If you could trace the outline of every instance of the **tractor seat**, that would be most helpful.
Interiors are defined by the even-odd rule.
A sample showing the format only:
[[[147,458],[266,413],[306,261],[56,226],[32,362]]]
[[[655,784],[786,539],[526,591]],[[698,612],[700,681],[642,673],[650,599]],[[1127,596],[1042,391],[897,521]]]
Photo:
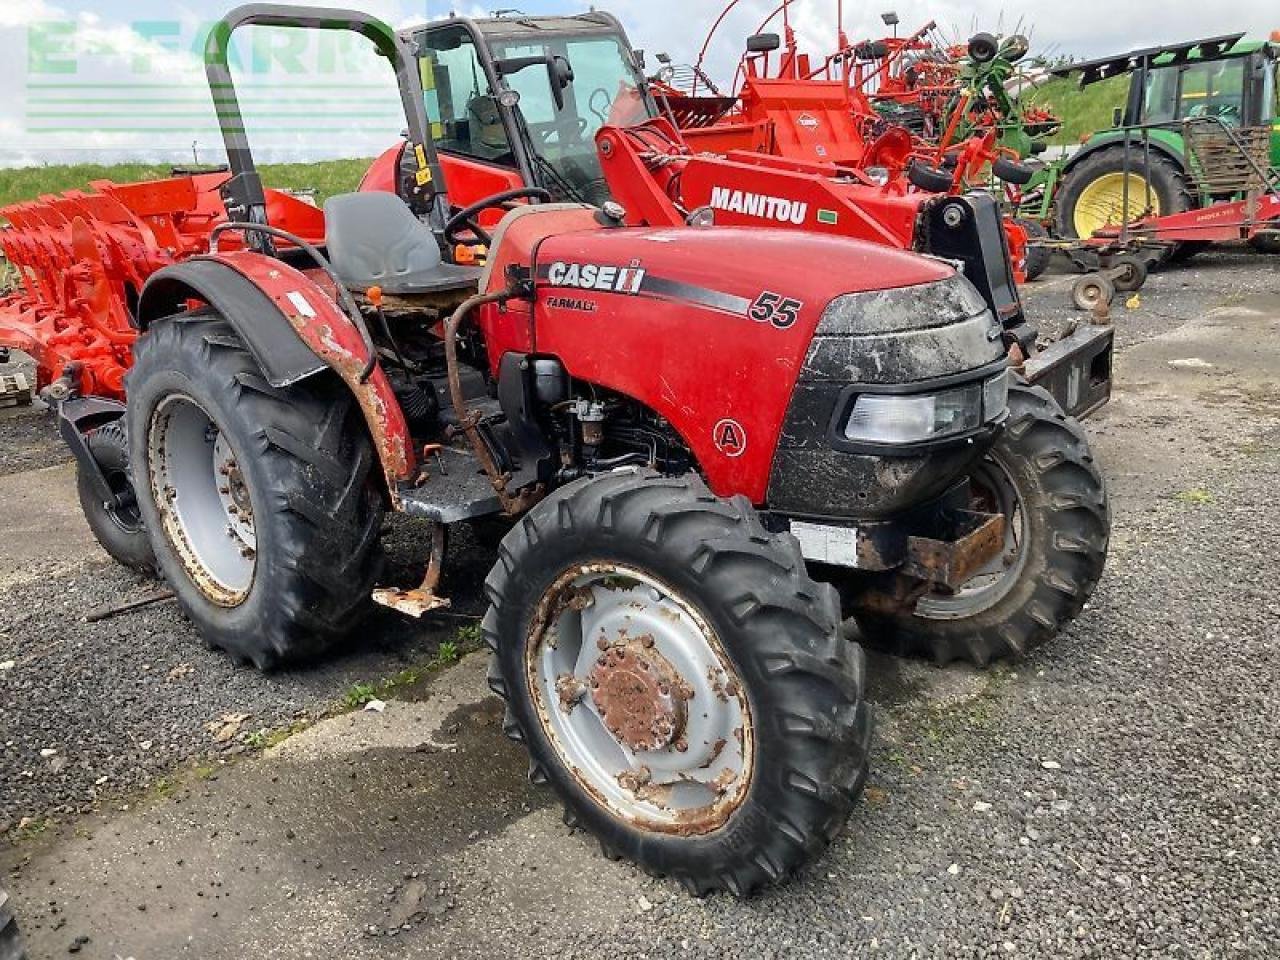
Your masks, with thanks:
[[[376,286],[392,296],[445,292],[477,287],[481,268],[456,266],[444,263],[438,242],[432,230],[418,219],[398,196],[384,192],[365,192],[334,196],[325,203],[326,241],[330,263],[346,286],[363,291]]]

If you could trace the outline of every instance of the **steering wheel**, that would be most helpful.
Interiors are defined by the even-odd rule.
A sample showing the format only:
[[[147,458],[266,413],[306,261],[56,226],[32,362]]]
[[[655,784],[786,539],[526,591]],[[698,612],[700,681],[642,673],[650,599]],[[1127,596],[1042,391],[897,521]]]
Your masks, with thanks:
[[[521,187],[489,196],[460,210],[449,219],[444,227],[443,233],[445,240],[451,244],[458,242],[457,234],[464,226],[487,246],[492,246],[492,236],[480,226],[477,219],[479,214],[492,208],[510,209],[514,206],[513,201],[521,199],[534,199],[544,202],[551,202],[552,196],[546,189],[534,187]]]
[[[613,103],[613,99],[605,88],[597,88],[590,96],[588,102],[588,106],[590,110],[600,121],[602,125],[608,125],[608,113],[612,107]],[[604,105],[603,109],[596,108],[597,96],[602,96],[604,100]]]

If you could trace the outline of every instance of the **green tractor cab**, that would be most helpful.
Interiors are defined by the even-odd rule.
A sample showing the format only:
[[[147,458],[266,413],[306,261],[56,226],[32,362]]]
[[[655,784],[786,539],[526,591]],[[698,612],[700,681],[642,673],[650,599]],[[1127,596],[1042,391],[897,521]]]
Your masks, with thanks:
[[[1246,40],[1242,32],[1202,40],[1145,49],[1065,66],[1054,71],[1055,77],[1078,75],[1081,87],[1128,73],[1131,78],[1124,108],[1117,109],[1113,127],[1093,134],[1061,167],[1054,199],[1056,232],[1063,238],[1088,238],[1100,229],[1146,217],[1168,216],[1232,198],[1238,193],[1217,167],[1245,164],[1264,167],[1273,183],[1280,163],[1280,112],[1277,108],[1277,65],[1280,43]],[[1232,147],[1228,152],[1199,150],[1187,142],[1187,129],[1212,127]],[[1208,243],[1192,240],[1164,250],[1160,259],[1188,257]],[[1271,234],[1258,238],[1259,245],[1275,244]]]

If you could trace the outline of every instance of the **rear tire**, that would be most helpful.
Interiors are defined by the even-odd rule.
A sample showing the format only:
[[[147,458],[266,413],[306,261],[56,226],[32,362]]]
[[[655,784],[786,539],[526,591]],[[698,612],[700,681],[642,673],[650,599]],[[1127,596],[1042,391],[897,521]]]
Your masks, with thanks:
[[[505,730],[531,753],[531,780],[550,783],[565,804],[566,822],[592,831],[610,858],[626,857],[653,874],[674,876],[695,896],[722,889],[741,897],[790,874],[820,853],[840,831],[866,779],[870,728],[860,647],[840,637],[837,595],[809,578],[795,538],[767,533],[746,499],[720,500],[696,477],[667,478],[646,471],[628,471],[577,482],[553,494],[522,519],[504,541],[486,587],[491,604],[482,628],[495,654],[490,686],[508,702]],[[712,694],[701,689],[708,671],[682,670],[671,688],[698,690],[687,698],[692,711],[671,747],[625,751],[619,734],[603,731],[609,700],[570,677],[581,689],[569,707],[542,692],[559,656],[574,664],[598,655],[585,641],[595,636],[602,661],[627,641],[644,643],[678,664],[670,622],[698,622],[703,640],[720,653]],[[685,793],[661,796],[666,777],[714,775],[723,765],[728,774],[715,800],[701,806],[683,807],[702,784],[677,779]],[[637,638],[603,625],[615,591],[640,590],[624,604]],[[717,740],[705,765],[706,727],[728,709],[743,718],[729,737]],[[579,573],[606,569],[605,579],[593,582],[586,603],[555,591],[562,581],[581,592]],[[636,765],[654,780],[631,781]],[[646,606],[668,606],[646,621]],[[621,772],[601,764],[621,756]],[[581,752],[583,742],[597,745],[585,759]],[[640,709],[628,701],[628,720]]]
[[[128,439],[122,422],[116,421],[105,425],[91,432],[86,440],[89,451],[100,467],[113,492],[126,495],[134,502],[122,507],[108,507],[97,494],[89,477],[82,468],[78,470],[77,483],[80,502],[87,521],[98,542],[114,560],[144,576],[155,577],[157,570],[155,556],[136,501],[129,464]]]
[[[1098,150],[1082,160],[1063,177],[1055,199],[1057,236],[1069,239],[1086,239],[1078,229],[1077,211],[1083,196],[1091,185],[1107,176],[1123,176],[1125,168],[1125,148],[1117,145]],[[1139,149],[1131,149],[1129,161],[1129,171],[1131,175],[1145,179],[1149,184],[1160,215],[1184,212],[1193,208],[1195,201],[1187,178],[1178,164],[1167,155],[1152,150],[1149,170]],[[1145,248],[1141,254],[1151,267],[1158,266],[1170,260],[1182,245],[1172,244],[1166,246]],[[1085,250],[1071,253],[1072,259],[1081,270],[1097,270],[1097,257],[1092,252]],[[1138,195],[1130,197],[1130,214],[1134,218],[1141,215],[1146,193],[1140,189]],[[1114,210],[1117,218],[1123,218],[1123,210]]]
[[[384,506],[374,478],[375,461],[361,413],[348,390],[326,374],[282,390],[269,385],[231,326],[214,314],[203,312],[158,321],[138,342],[129,382],[129,432],[139,503],[161,571],[207,643],[264,670],[317,657],[347,635],[366,609],[382,558],[379,538]]]
[[[0,960],[26,960],[27,955],[22,943],[10,897],[4,891],[0,889]]]
[[[887,615],[855,614],[867,642],[898,653],[926,655],[941,663],[960,659],[984,666],[995,659],[1019,657],[1049,640],[1078,615],[1094,590],[1105,566],[1110,528],[1110,512],[1105,483],[1094,462],[1085,433],[1077,420],[1066,416],[1048,392],[1039,387],[1013,385],[1010,394],[1010,419],[1003,433],[984,462],[983,471],[996,478],[1003,474],[1009,487],[1005,494],[1017,499],[1016,513],[1005,506],[1006,519],[1020,536],[1014,561],[990,589],[980,588],[966,597],[967,584],[956,596],[926,595],[912,614]],[[974,507],[992,512],[999,489],[978,496]]]

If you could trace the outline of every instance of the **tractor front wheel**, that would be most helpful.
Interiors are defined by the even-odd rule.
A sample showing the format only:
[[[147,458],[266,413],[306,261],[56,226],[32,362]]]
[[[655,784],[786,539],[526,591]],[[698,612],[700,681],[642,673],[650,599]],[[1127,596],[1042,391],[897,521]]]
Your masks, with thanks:
[[[355,398],[335,379],[325,375],[282,389],[269,384],[231,326],[212,313],[202,312],[159,321],[139,340],[129,381],[129,438],[138,502],[162,573],[207,643],[263,670],[317,656],[350,632],[368,603],[381,558],[379,539],[384,504],[374,481],[374,457]]]
[[[129,466],[128,440],[123,424],[117,421],[98,428],[87,436],[87,446],[116,498],[114,503],[104,502],[83,468],[78,471],[78,492],[82,510],[91,529],[102,548],[117,562],[145,576],[154,577],[156,573],[156,562],[147,530],[143,524]]]
[[[957,659],[984,665],[996,659],[1020,656],[1050,639],[1077,616],[1093,592],[1104,568],[1110,531],[1110,511],[1104,481],[1091,456],[1088,440],[1078,421],[1066,416],[1044,388],[1016,385],[1010,391],[1010,419],[999,441],[970,477],[974,510],[1006,516],[1006,538],[1004,554],[953,593],[933,592],[921,598],[912,614],[856,614],[866,640],[901,654],[924,654],[942,664]]]
[[[631,470],[577,482],[553,494],[519,522],[504,540],[486,588],[491,604],[482,628],[495,656],[489,684],[507,701],[506,732],[531,753],[530,779],[551,784],[564,802],[566,822],[596,834],[607,857],[631,859],[653,874],[673,876],[696,896],[723,889],[741,897],[789,874],[826,847],[844,823],[866,779],[870,726],[860,648],[840,636],[837,596],[809,578],[795,538],[767,533],[748,501],[718,499],[695,477],[667,477]]]

